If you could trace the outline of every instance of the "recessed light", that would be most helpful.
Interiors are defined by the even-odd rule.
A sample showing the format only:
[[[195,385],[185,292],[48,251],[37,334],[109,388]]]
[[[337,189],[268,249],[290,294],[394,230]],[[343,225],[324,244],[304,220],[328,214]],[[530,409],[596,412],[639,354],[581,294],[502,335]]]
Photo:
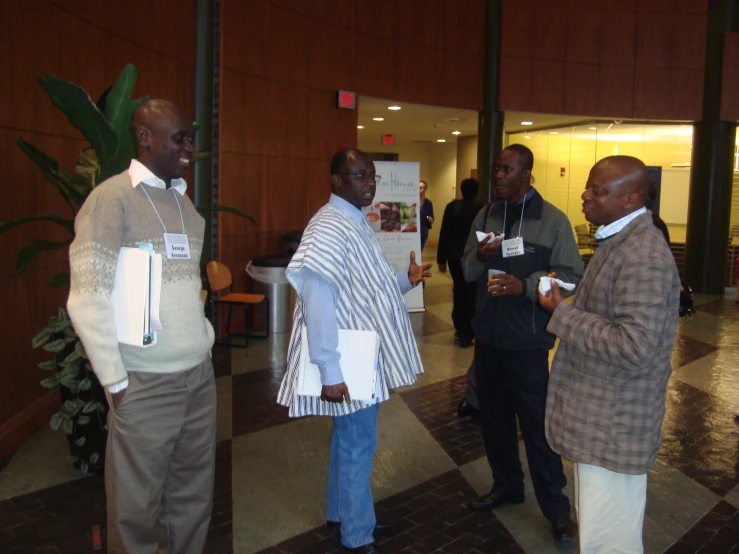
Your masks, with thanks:
[[[597,127],[589,127],[589,130],[597,130]]]
[[[378,121],[379,122],[384,121],[384,118],[380,117],[374,117],[373,119],[374,121]]]
[[[460,131],[456,131],[456,130],[451,133],[454,135],[460,135],[461,133]]]
[[[550,134],[554,135],[558,135],[560,133],[556,131],[550,131]]]
[[[389,106],[388,109],[394,111],[400,110],[402,108],[399,106],[395,105],[393,106]]]
[[[530,137],[527,133],[525,136],[526,139],[530,139]]]
[[[364,126],[360,125],[359,126],[358,124],[357,129],[364,129]]]
[[[533,125],[533,122],[531,121],[523,121],[522,120],[521,125],[528,126]]]
[[[445,141],[445,139],[437,139],[437,142],[440,143],[444,143]]]

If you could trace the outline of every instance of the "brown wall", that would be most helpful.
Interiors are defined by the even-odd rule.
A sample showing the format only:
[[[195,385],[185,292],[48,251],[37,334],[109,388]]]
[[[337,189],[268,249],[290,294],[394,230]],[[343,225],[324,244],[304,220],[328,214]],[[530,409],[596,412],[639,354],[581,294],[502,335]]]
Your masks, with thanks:
[[[445,0],[303,0],[222,0],[222,63],[220,203],[234,205],[258,217],[258,226],[227,216],[220,219],[220,258],[233,269],[237,286],[244,286],[244,266],[257,255],[279,253],[281,236],[287,231],[305,226],[309,218],[329,197],[328,162],[341,144],[356,145],[357,112],[336,108],[336,90],[345,89],[364,95],[417,103],[475,109],[481,109],[484,35],[484,0],[465,0],[463,11],[458,3]]]
[[[503,20],[501,78],[501,109],[589,116],[650,119],[700,119],[701,110],[708,0],[505,0],[503,4]]]
[[[724,51],[722,85],[721,114],[721,119],[725,121],[739,121],[739,92],[739,33],[726,33],[724,40]]]
[[[0,0],[0,150],[3,162],[0,166],[0,179],[4,192],[0,208],[0,221],[45,212],[68,213],[56,193],[13,142],[20,135],[57,159],[63,168],[73,171],[78,151],[85,144],[81,136],[54,106],[36,80],[39,75],[51,73],[80,84],[96,99],[113,81],[126,63],[135,63],[141,73],[135,94],[166,97],[193,111],[195,2],[176,0],[131,0],[116,3],[117,7],[95,0]],[[0,314],[0,339],[2,358],[0,371],[0,460],[11,451],[39,425],[43,425],[55,399],[46,397],[38,382],[47,375],[34,366],[48,356],[31,350],[31,338],[67,299],[63,292],[50,289],[46,284],[50,277],[67,266],[65,253],[40,256],[24,276],[15,275],[15,260],[19,250],[35,237],[50,239],[62,237],[51,224],[37,224],[0,235]]]

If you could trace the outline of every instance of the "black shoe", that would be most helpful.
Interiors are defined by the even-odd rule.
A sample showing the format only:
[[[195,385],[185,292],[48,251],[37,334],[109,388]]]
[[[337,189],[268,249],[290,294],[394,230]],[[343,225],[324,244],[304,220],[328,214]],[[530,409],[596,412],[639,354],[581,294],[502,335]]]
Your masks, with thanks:
[[[382,554],[382,551],[373,543],[354,548],[349,548],[342,545],[342,551],[360,554]]]
[[[468,416],[475,418],[479,415],[479,410],[471,405],[465,396],[460,402],[458,406],[458,416],[460,419],[464,418]]]
[[[487,495],[468,503],[468,507],[472,510],[479,511],[489,511],[506,504],[519,504],[523,503],[525,499],[524,494],[504,494],[496,492],[492,492]]]
[[[553,535],[555,543],[559,543],[571,538],[576,537],[578,530],[577,525],[569,516],[567,517],[551,520],[553,532]]]
[[[382,537],[387,536],[391,534],[393,530],[393,526],[389,524],[383,524],[377,523],[372,534],[376,537]],[[335,534],[339,537],[341,536],[341,526],[340,522],[333,521],[327,520],[326,525],[329,531]]]

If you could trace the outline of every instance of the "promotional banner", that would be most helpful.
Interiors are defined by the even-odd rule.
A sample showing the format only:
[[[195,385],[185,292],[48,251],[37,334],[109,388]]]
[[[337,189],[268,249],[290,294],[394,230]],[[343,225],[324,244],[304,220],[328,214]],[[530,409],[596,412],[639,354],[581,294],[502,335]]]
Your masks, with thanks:
[[[416,162],[375,162],[376,173],[382,178],[377,180],[376,194],[372,206],[365,209],[367,219],[375,233],[385,255],[396,272],[407,271],[410,261],[410,252],[414,251],[416,255],[416,264],[422,265],[420,229],[419,219],[420,215],[419,190],[420,164]],[[404,298],[409,311],[424,311],[423,286],[417,286],[407,293]]]

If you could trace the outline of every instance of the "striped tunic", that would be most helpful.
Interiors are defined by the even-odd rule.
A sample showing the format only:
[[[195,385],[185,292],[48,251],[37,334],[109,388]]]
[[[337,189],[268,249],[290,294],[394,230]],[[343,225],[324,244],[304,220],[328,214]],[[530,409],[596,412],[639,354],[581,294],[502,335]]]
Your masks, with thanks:
[[[336,288],[336,314],[339,329],[373,330],[378,333],[380,340],[377,386],[377,399],[381,402],[389,399],[389,389],[413,384],[423,369],[405,305],[393,270],[383,253],[373,231],[364,219],[359,223],[334,205],[326,204],[310,221],[303,235],[301,243],[286,271],[286,276],[298,293],[287,360],[287,369],[278,394],[278,404],[290,407],[289,414],[292,418],[310,415],[338,416],[347,415],[368,406],[362,401],[341,404],[322,401],[319,397],[299,396],[296,391],[302,339],[300,329],[305,323],[305,304],[301,297],[303,270],[307,269],[318,273]]]

